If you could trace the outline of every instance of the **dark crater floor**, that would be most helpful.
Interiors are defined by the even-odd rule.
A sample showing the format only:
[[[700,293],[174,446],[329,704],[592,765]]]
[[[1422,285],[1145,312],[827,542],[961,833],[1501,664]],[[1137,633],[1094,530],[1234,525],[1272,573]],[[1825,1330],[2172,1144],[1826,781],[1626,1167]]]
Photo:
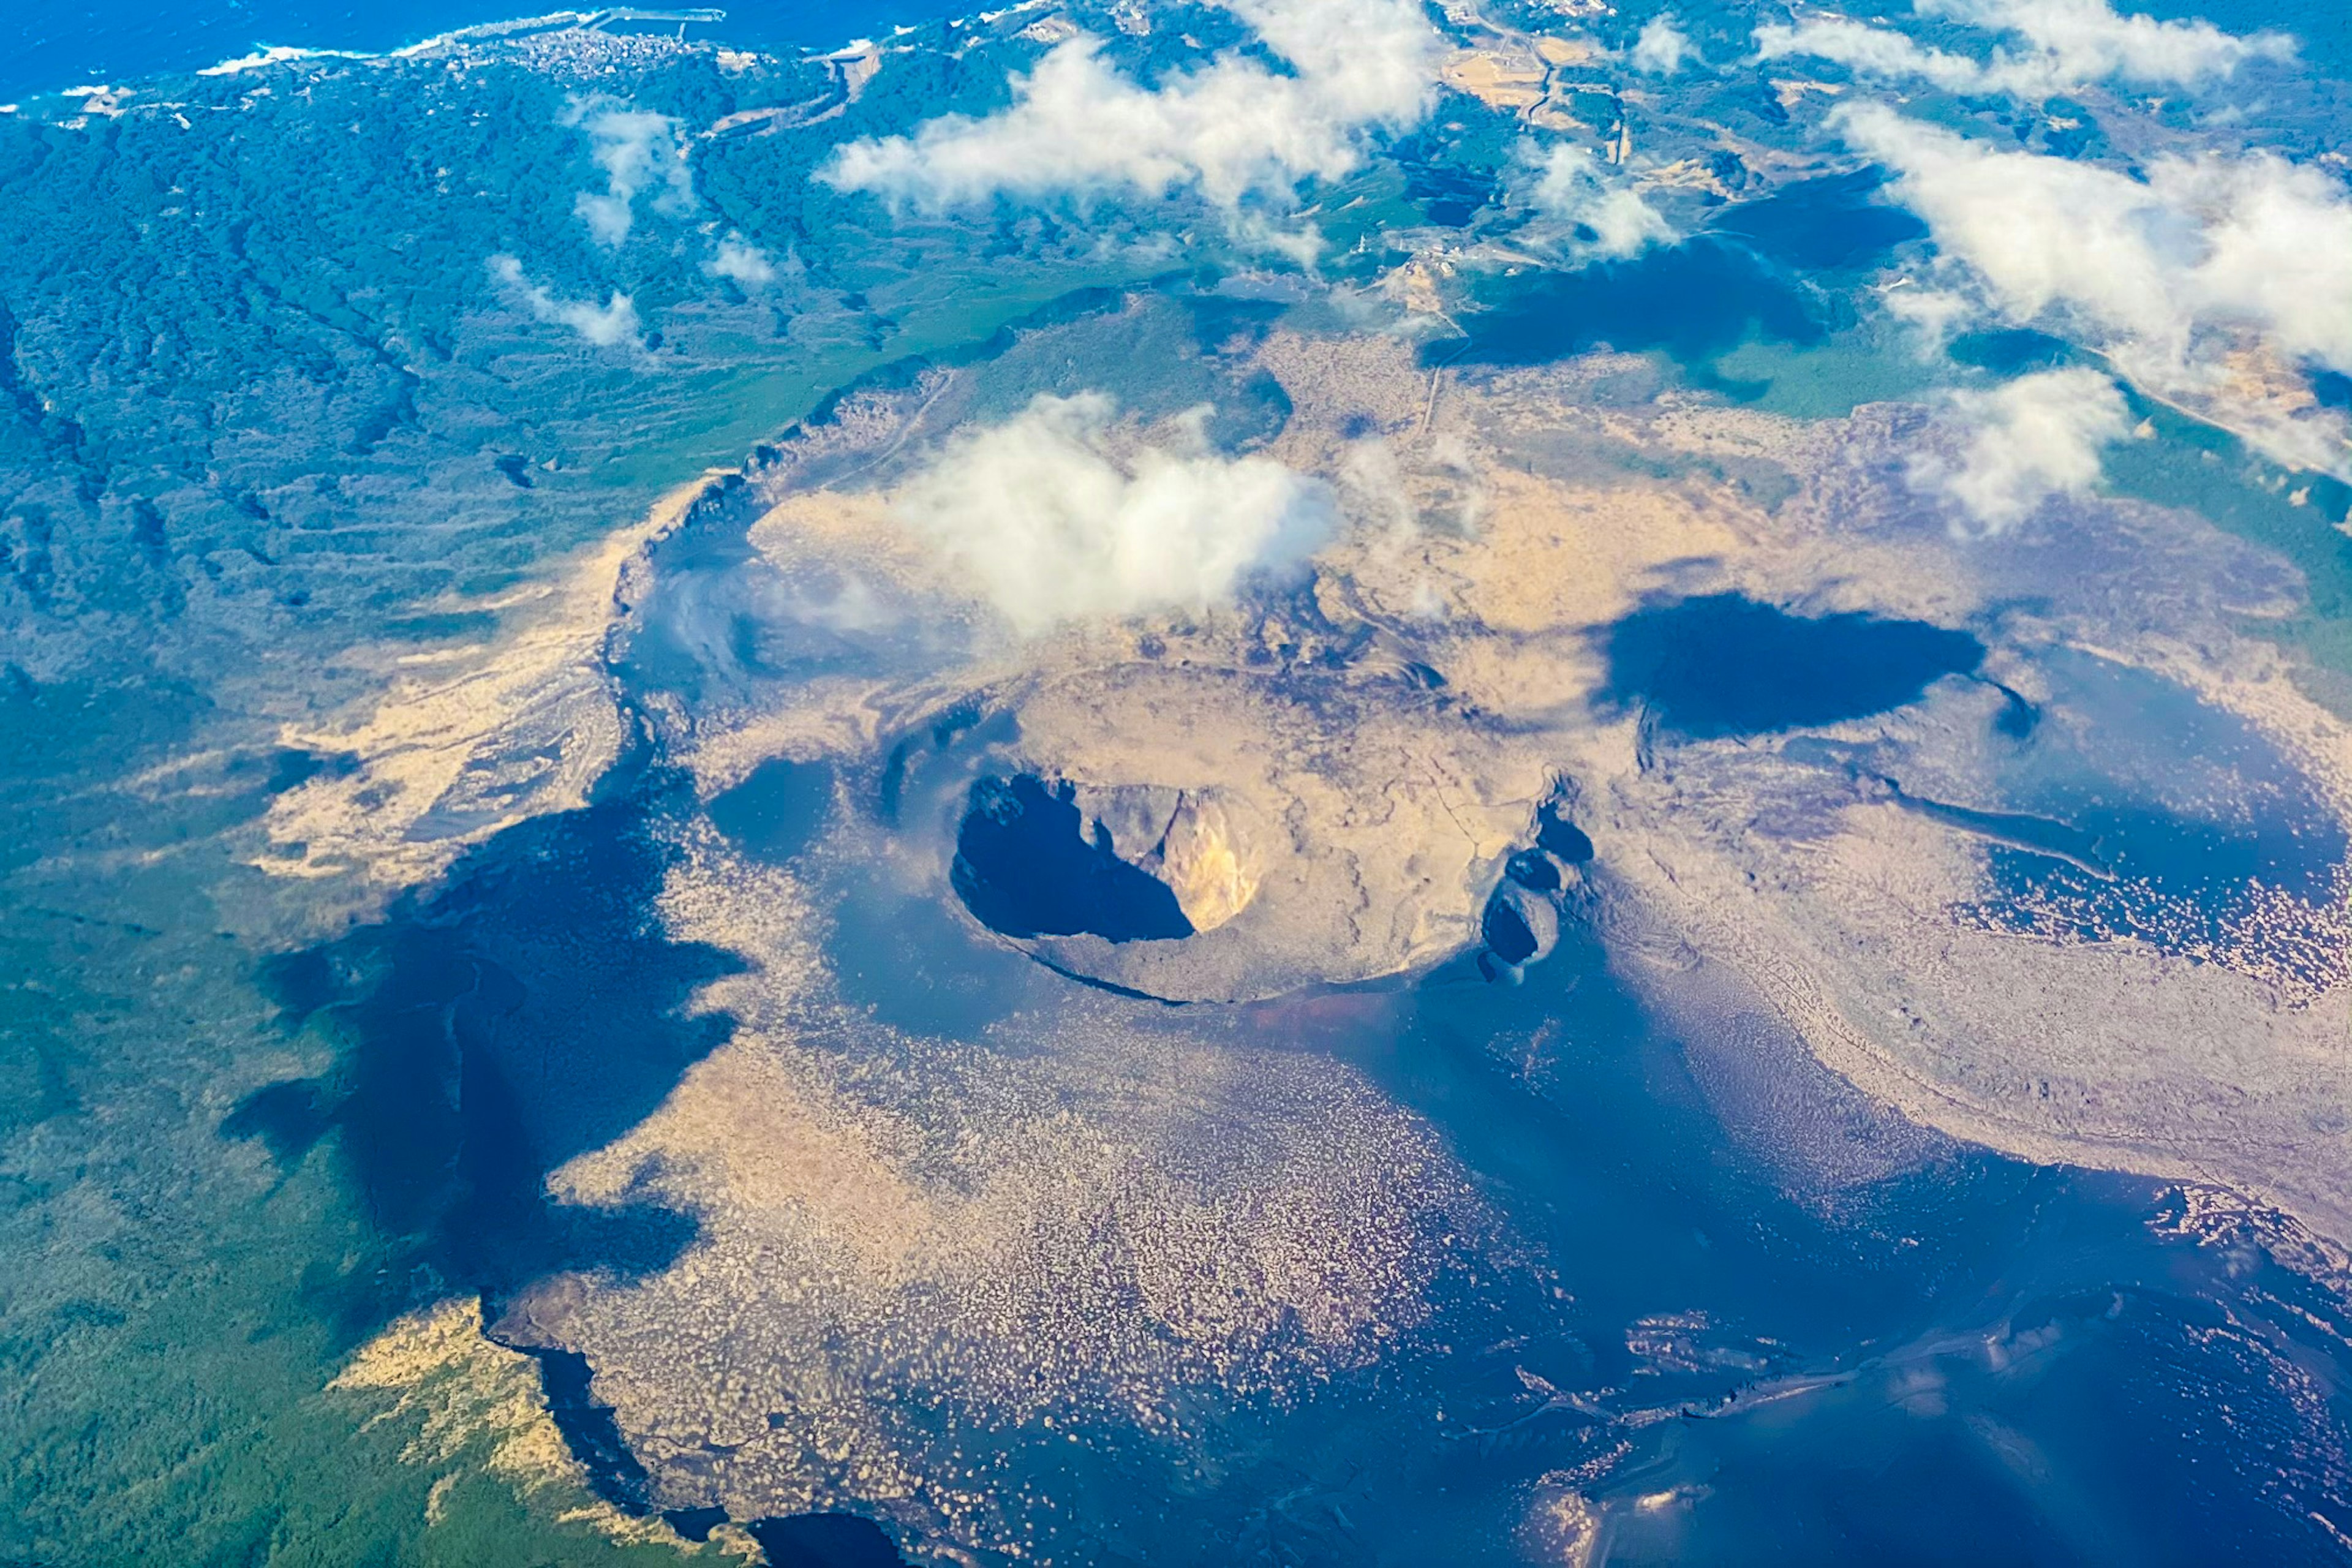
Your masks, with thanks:
[[[1089,934],[1115,942],[1189,937],[1195,932],[1171,889],[1157,878],[1120,858],[1108,829],[1097,824],[1089,837],[1071,785],[1024,773],[975,783],[958,835],[950,882],[972,916],[993,931],[1015,939]]]

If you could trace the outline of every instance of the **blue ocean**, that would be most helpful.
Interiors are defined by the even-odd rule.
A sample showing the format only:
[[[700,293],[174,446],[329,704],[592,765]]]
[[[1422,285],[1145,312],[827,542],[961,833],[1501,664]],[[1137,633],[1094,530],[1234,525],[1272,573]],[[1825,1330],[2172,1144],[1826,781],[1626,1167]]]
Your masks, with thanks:
[[[0,21],[0,101],[83,84],[116,82],[158,74],[198,69],[270,47],[376,52],[392,50],[455,30],[539,14],[528,5],[499,6],[460,0],[424,0],[399,5],[347,5],[296,0],[205,0],[191,5],[85,4],[71,0],[29,0]],[[724,36],[739,47],[775,49],[821,48],[959,11],[942,0],[861,0],[852,7],[814,0],[725,6]]]

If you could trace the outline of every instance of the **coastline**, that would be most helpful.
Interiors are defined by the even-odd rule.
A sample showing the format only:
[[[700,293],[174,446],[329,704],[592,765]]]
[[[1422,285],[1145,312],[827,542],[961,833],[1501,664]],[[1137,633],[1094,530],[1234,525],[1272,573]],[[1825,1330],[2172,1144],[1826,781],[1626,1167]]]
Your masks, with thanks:
[[[287,29],[271,26],[247,39],[245,53],[224,56],[192,42],[170,58],[129,64],[119,69],[71,68],[59,70],[49,83],[28,80],[0,88],[0,113],[19,112],[23,106],[45,100],[127,89],[184,76],[222,77],[312,60],[406,60],[465,46],[492,45],[569,31],[604,31],[614,26],[645,24],[710,28],[733,26],[735,34],[689,40],[713,47],[740,47],[821,57],[855,47],[878,30],[886,36],[924,20],[971,20],[973,12],[904,0],[904,16],[836,24],[836,13],[813,4],[777,22],[717,7],[610,7],[491,18],[382,42],[333,38],[314,28],[308,38],[288,37]]]

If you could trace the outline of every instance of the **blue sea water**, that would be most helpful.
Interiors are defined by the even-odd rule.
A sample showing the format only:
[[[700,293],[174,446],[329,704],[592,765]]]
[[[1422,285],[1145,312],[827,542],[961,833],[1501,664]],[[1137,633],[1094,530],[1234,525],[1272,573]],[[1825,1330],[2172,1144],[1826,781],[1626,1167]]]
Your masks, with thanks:
[[[399,5],[351,5],[318,0],[194,0],[191,4],[159,5],[138,0],[31,0],[0,16],[0,102],[86,83],[116,83],[158,74],[198,69],[271,46],[380,53],[462,28],[562,9],[525,0],[414,0]],[[861,0],[852,7],[819,0],[761,0],[726,7],[725,23],[697,27],[739,47],[779,49],[820,48],[970,9],[940,0]]]
[[[198,0],[164,6],[129,0],[29,0],[0,16],[0,101],[86,82],[120,81],[154,74],[198,68],[268,46],[370,51],[388,50],[446,32],[558,8],[479,0],[414,0],[400,5],[355,5],[312,0]],[[819,47],[970,9],[943,0],[859,0],[854,7],[815,0],[761,0],[725,7],[727,20],[711,30],[745,47]],[[2206,19],[2231,31],[2277,30],[2295,37],[2305,61],[2320,74],[2342,77],[2352,66],[2352,9],[2332,2],[2273,4],[2264,0],[2145,0],[2120,7],[2168,20]],[[1897,2],[1854,9],[1900,21],[1908,8]]]

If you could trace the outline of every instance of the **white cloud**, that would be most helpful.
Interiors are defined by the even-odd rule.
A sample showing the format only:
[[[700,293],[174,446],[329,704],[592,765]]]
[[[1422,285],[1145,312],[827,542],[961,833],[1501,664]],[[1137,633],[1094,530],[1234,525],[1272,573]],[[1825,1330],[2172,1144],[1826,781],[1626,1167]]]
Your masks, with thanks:
[[[1630,54],[1630,61],[1635,69],[1648,74],[1673,75],[1687,61],[1696,58],[1696,51],[1685,36],[1675,26],[1671,15],[1661,15],[1650,20],[1642,29]]]
[[[1209,450],[1199,430],[1206,410],[1178,425],[1172,442],[1121,455],[1113,440],[1115,404],[1105,395],[1089,393],[1067,398],[1041,395],[1008,424],[961,435],[893,499],[896,513],[954,563],[1023,635],[1033,635],[1071,619],[1130,615],[1157,608],[1205,607],[1227,597],[1250,575],[1296,564],[1328,534],[1336,508],[1328,487],[1262,456],[1227,459]]]
[[[2107,0],[1914,0],[1918,10],[1985,29],[2016,34],[2054,62],[2063,73],[2078,80],[2116,79],[2145,86],[2189,86],[2229,76],[2248,60],[2263,58],[2284,59],[2294,54],[2292,39],[2270,31],[2243,37],[2228,33],[2201,19],[2164,22],[2141,14],[2119,15]]]
[[[1580,245],[1584,253],[1612,258],[1632,257],[1654,244],[1671,243],[1675,237],[1670,224],[1627,184],[1611,183],[1602,173],[1603,167],[1588,149],[1558,143],[1538,155],[1531,147],[1523,147],[1522,155],[1531,161],[1535,177],[1525,197],[1542,215],[1589,231],[1591,237]]]
[[[772,282],[777,271],[765,253],[736,236],[731,235],[719,244],[711,259],[705,264],[705,270],[714,276],[724,277],[748,288],[758,288]]]
[[[591,137],[593,157],[608,176],[605,193],[583,192],[575,198],[575,210],[600,243],[617,247],[632,230],[636,199],[649,190],[656,192],[652,205],[656,212],[677,216],[692,209],[694,197],[685,150],[676,134],[675,120],[651,111],[607,108],[592,111],[576,104],[566,122],[580,124]]]
[[[1154,198],[1190,186],[1230,210],[1253,195],[1287,203],[1302,178],[1339,178],[1358,165],[1364,132],[1378,125],[1399,130],[1418,122],[1431,106],[1438,40],[1414,0],[1223,0],[1291,69],[1286,75],[1236,52],[1146,89],[1102,60],[1100,40],[1083,35],[1055,46],[1027,76],[1013,78],[1013,104],[983,119],[950,114],[924,123],[911,135],[862,140],[843,147],[819,176],[836,186],[938,209],[1006,195],[1031,199],[1131,188]]]
[[[1934,454],[1916,458],[1909,468],[1913,485],[1954,500],[1986,534],[2001,532],[2026,520],[2045,500],[2055,495],[2078,496],[2088,492],[2102,478],[2101,450],[2128,432],[2127,405],[2112,379],[2095,371],[2074,366],[2022,376],[1989,391],[1964,391],[1951,395],[1952,410],[1969,431],[1957,462]]]
[[[1815,58],[1841,65],[1859,75],[1890,79],[1916,78],[1952,93],[1990,90],[1987,68],[1967,58],[1924,47],[1905,35],[1843,18],[1809,20],[1794,26],[1769,25],[1757,28],[1754,39],[1761,60],[1796,57]]]
[[[1995,45],[1984,62],[1921,45],[1905,34],[1841,18],[1761,26],[1754,34],[1760,58],[1802,56],[1830,60],[1865,77],[1921,79],[1949,92],[2048,97],[2095,80],[2116,80],[2137,86],[2193,88],[2227,79],[2250,59],[2290,58],[2294,41],[2273,32],[2241,37],[2201,20],[2163,23],[2144,15],[2121,15],[2105,0],[1914,0],[1917,12],[2009,36],[2013,42]]]
[[[1977,303],[1965,293],[1952,289],[1907,287],[1911,280],[1906,278],[1897,286],[1880,290],[1881,302],[1891,314],[1911,324],[1918,331],[1917,350],[1929,358],[1943,353],[1956,334],[1968,329],[1981,313]]]
[[[2134,384],[2227,423],[2282,461],[2340,471],[2347,467],[2342,419],[2315,406],[2293,366],[2307,363],[2352,373],[2352,197],[2328,175],[2266,153],[2153,158],[2140,178],[2110,168],[1983,143],[1903,117],[1883,105],[1856,104],[1839,114],[1844,138],[1894,172],[1889,193],[1928,222],[1947,276],[1967,289],[1981,310],[2011,323],[2058,330],[2100,352]]]
[[[1377,535],[1394,537],[1413,533],[1418,527],[1419,514],[1406,489],[1402,468],[1393,447],[1381,436],[1369,436],[1349,442],[1337,469],[1337,490],[1349,515],[1358,525]]]
[[[604,306],[558,298],[544,287],[530,281],[519,258],[502,254],[490,257],[487,264],[492,278],[537,319],[571,327],[593,346],[607,347],[625,342],[635,345],[640,342],[641,325],[629,296],[614,291]]]

